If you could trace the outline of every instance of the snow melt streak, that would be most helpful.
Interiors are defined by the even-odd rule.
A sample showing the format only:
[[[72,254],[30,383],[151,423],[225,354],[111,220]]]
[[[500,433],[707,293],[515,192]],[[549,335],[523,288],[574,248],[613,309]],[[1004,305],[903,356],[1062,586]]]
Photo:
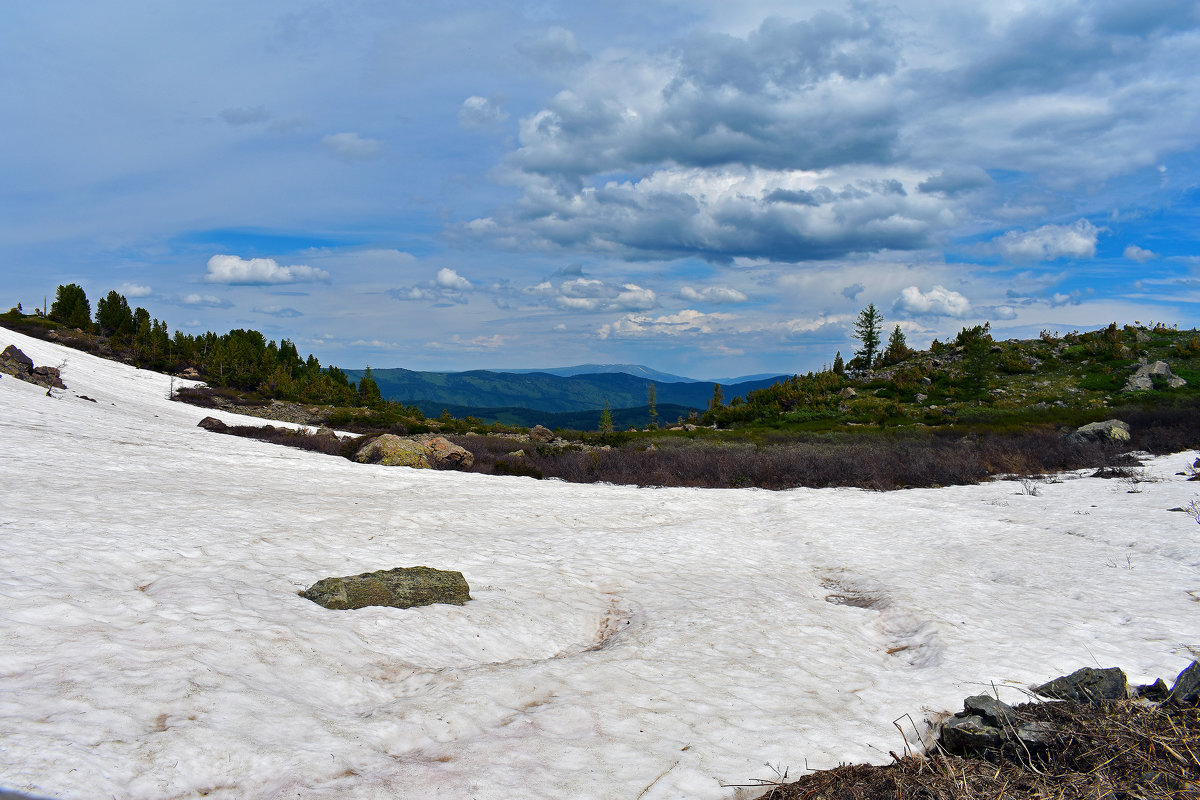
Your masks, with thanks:
[[[60,364],[69,389],[54,396],[8,377],[0,379],[0,645],[1,785],[59,797],[391,798],[396,796],[633,798],[711,798],[732,796],[722,785],[772,776],[764,762],[793,768],[874,759],[903,746],[890,720],[955,709],[965,692],[1027,685],[1085,665],[1122,666],[1136,679],[1175,676],[1200,644],[1200,530],[1187,515],[1166,511],[1196,497],[1196,487],[1176,475],[1195,454],[1156,459],[1149,470],[1164,479],[1129,495],[1124,484],[1070,475],[1030,496],[1013,483],[877,494],[851,490],[746,491],[635,489],[367,466],[205,432],[195,425],[208,412],[166,401],[169,379],[0,330],[0,347],[14,342],[38,363]],[[295,594],[321,577],[418,564],[463,571],[475,599],[465,606],[328,612]]]

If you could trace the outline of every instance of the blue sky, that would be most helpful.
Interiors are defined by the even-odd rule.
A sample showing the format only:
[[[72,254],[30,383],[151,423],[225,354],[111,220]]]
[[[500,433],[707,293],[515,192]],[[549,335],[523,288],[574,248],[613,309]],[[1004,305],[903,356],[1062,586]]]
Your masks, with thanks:
[[[173,327],[193,332],[251,326],[337,365],[447,370],[629,362],[696,377],[815,369],[852,350],[851,321],[870,302],[920,346],[987,319],[1003,338],[1140,320],[1195,327],[1200,288],[1200,2],[837,3],[760,1],[506,2],[77,2],[6,4],[0,29],[0,266],[7,305],[35,306],[60,283],[79,282],[94,301],[113,288]]]

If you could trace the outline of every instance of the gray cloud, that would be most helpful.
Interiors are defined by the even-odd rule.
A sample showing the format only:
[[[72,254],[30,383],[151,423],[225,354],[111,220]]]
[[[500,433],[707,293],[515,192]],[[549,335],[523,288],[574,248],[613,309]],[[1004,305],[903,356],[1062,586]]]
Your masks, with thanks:
[[[272,306],[258,307],[251,309],[255,312],[264,314],[280,318],[295,318],[304,316],[302,312],[290,307],[285,307],[273,305]]]
[[[519,202],[459,228],[456,233],[514,249],[587,249],[630,258],[671,258],[693,254],[718,262],[741,256],[794,262],[884,250],[928,248],[987,203],[998,204],[994,219],[1012,210],[1014,175],[1022,185],[1099,178],[1151,163],[1156,154],[1196,146],[1200,87],[1185,64],[1194,62],[1194,45],[1178,32],[1190,30],[1194,10],[1169,0],[1155,0],[1134,25],[1120,3],[1038,6],[986,15],[966,12],[930,21],[940,50],[928,51],[909,23],[884,7],[856,7],[852,13],[820,12],[805,20],[768,19],[744,36],[698,32],[657,53],[604,52],[570,77],[568,86],[519,123],[519,146],[504,159],[497,176],[524,190]],[[1036,258],[1037,243],[1015,236],[996,243],[1010,257]],[[762,180],[736,197],[713,188],[754,170]],[[1084,253],[1067,242],[1047,245],[1046,253]],[[898,199],[912,191],[929,202]],[[998,187],[988,170],[1007,175]]]
[[[264,105],[250,107],[228,108],[222,111],[220,115],[227,124],[235,126],[240,126],[268,122],[271,117]]]
[[[978,167],[965,166],[947,168],[921,182],[917,187],[918,191],[925,193],[938,193],[951,196],[990,185],[993,181],[986,171]]]
[[[467,97],[460,108],[458,114],[458,119],[460,126],[468,128],[488,128],[503,122],[508,119],[509,114],[502,109],[500,101],[495,99],[478,96]]]
[[[546,69],[559,69],[575,67],[585,63],[591,58],[578,44],[572,31],[558,26],[549,28],[542,36],[524,38],[515,45],[518,52],[530,60],[539,67]]]
[[[544,249],[584,249],[636,258],[670,258],[692,255],[722,263],[742,255],[788,262],[837,258],[851,253],[889,249],[910,250],[927,246],[932,235],[945,224],[945,201],[930,195],[908,195],[897,180],[863,180],[836,188],[824,185],[783,189],[812,201],[804,204],[770,201],[782,189],[770,187],[797,181],[793,174],[750,170],[667,169],[636,182],[613,184],[573,193],[548,186],[531,187],[516,209],[501,209],[496,217],[479,219],[458,228],[459,235],[492,240],[495,244]]]
[[[347,161],[363,161],[372,160],[379,157],[382,152],[382,143],[375,139],[360,137],[357,133],[349,132],[325,135],[320,142],[332,156]]]

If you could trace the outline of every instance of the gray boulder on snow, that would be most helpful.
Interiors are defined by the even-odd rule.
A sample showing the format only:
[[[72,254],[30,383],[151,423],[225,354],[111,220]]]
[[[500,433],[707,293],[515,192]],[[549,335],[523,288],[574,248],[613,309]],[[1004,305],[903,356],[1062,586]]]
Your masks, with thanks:
[[[461,572],[436,569],[423,566],[369,572],[354,576],[324,578],[299,594],[330,610],[350,610],[373,606],[408,608],[439,603],[461,605],[470,600],[469,587]]]
[[[1120,668],[1095,669],[1090,667],[1084,667],[1069,675],[1060,677],[1033,689],[1035,694],[1051,699],[1066,700],[1084,703],[1097,703],[1104,700],[1123,700],[1129,696],[1127,677]]]
[[[1193,661],[1188,667],[1178,675],[1168,698],[1167,702],[1182,706],[1191,706],[1200,705],[1200,662]]]
[[[1124,392],[1139,391],[1149,391],[1154,389],[1156,383],[1163,383],[1170,388],[1178,388],[1187,385],[1187,381],[1174,374],[1167,363],[1162,361],[1156,361],[1152,364],[1142,364],[1126,382],[1123,388]]]

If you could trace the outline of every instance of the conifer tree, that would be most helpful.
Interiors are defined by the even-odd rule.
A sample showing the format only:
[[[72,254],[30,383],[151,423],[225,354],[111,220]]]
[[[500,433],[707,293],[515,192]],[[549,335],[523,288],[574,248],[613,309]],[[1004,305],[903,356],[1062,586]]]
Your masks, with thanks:
[[[880,347],[883,316],[872,303],[861,311],[854,325],[854,336],[863,344],[855,353],[856,357],[860,359],[864,368],[870,369],[874,363],[875,356]]]
[[[88,328],[91,324],[91,307],[83,288],[73,283],[63,285],[58,285],[56,293],[56,299],[51,305],[49,312],[50,318],[73,327]]]
[[[723,391],[721,385],[718,383],[714,385],[714,390],[712,399],[711,399],[709,408],[714,411],[724,405]]]
[[[840,375],[844,374],[845,370],[845,365],[839,350],[837,352],[832,366],[832,370],[835,374]]]
[[[601,413],[599,425],[599,430],[605,439],[614,432],[614,426],[609,401],[606,399]]]
[[[896,325],[888,340],[887,346],[883,354],[883,360],[884,364],[889,365],[898,363],[906,359],[912,353],[907,345],[905,336],[899,325]]]
[[[648,398],[649,426],[652,428],[657,428],[657,420],[658,416],[656,400],[657,399],[655,383],[651,382],[648,388]]]
[[[379,387],[373,377],[373,374],[368,364],[358,384],[358,391],[360,403],[365,406],[372,408],[381,405],[383,400]]]

